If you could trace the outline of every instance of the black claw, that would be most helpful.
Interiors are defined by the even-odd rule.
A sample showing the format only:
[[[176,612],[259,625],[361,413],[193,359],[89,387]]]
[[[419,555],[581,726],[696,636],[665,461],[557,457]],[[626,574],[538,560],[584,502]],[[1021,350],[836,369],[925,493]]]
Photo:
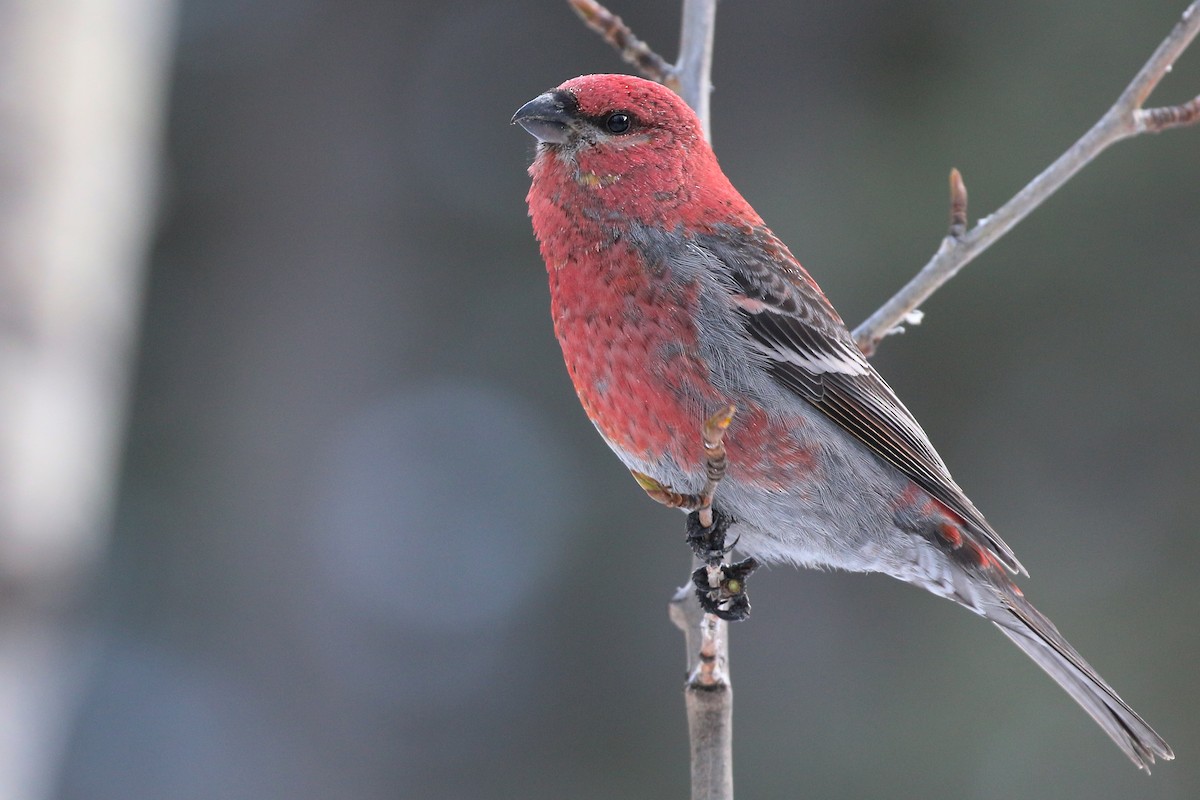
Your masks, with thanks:
[[[732,546],[726,547],[726,533],[734,520],[731,516],[715,509],[711,509],[713,516],[713,524],[707,528],[700,525],[699,518],[699,511],[692,511],[687,518],[687,541],[695,556],[711,566],[717,566],[731,550]]]
[[[710,612],[714,614],[723,620],[731,622],[738,622],[743,621],[748,618],[751,608],[750,604],[746,595],[740,595],[725,602],[718,605],[716,609]]]
[[[746,591],[746,581],[749,575],[759,567],[759,563],[752,557],[734,564],[720,566],[710,578],[710,567],[701,567],[692,574],[693,583],[696,587],[698,600],[702,610],[728,621],[740,621],[747,618],[751,608]]]

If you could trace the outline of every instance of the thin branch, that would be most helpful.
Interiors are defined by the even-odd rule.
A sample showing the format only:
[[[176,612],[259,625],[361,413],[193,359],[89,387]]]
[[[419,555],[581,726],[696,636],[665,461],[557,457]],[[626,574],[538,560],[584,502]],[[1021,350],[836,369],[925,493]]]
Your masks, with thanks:
[[[670,619],[683,631],[689,660],[689,679],[685,687],[685,700],[688,722],[691,759],[691,797],[695,800],[733,800],[732,763],[732,688],[727,670],[728,644],[726,623],[701,611],[690,583],[680,589],[669,605]],[[691,678],[708,674],[713,681],[707,685]],[[702,670],[707,664],[712,669]]]
[[[595,0],[567,0],[572,8],[589,27],[598,33],[615,48],[626,62],[634,66],[647,78],[664,84],[679,92],[680,88],[676,75],[676,68],[651,49],[646,43],[636,37],[620,17]]]
[[[1181,105],[1143,109],[1136,112],[1136,122],[1139,128],[1139,132],[1159,132],[1170,128],[1187,126],[1200,122],[1200,94],[1197,97]]]
[[[872,355],[884,337],[898,330],[898,325],[945,282],[1030,213],[1082,168],[1115,142],[1140,134],[1196,123],[1200,116],[1200,96],[1180,106],[1146,109],[1140,107],[1200,30],[1200,0],[1196,0],[1188,6],[1177,24],[1110,109],[1083,137],[997,211],[960,237],[947,236],[938,251],[913,279],[854,331],[855,340],[866,356]]]
[[[705,138],[711,143],[711,116],[710,112],[711,76],[717,0],[683,0],[680,48],[680,55],[673,71],[680,84],[676,90],[696,113],[701,123]]]
[[[959,169],[953,168],[949,177],[950,199],[950,219],[948,231],[948,237],[955,240],[959,239],[965,234],[968,223],[968,193]]]

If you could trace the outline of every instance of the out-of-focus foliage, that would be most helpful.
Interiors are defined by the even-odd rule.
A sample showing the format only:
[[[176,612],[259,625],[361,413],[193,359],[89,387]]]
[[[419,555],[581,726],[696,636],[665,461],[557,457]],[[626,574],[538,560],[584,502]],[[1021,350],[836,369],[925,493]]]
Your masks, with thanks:
[[[615,56],[557,0],[425,3],[184,1],[169,127],[161,230],[154,250],[115,542],[103,588],[98,657],[61,774],[62,798],[677,798],[687,795],[681,640],[666,618],[665,600],[688,571],[681,517],[646,500],[578,410],[551,333],[545,279],[523,208],[531,139],[506,123],[523,101],[575,74],[622,69]],[[1191,798],[1200,795],[1198,583],[1200,335],[1200,129],[1119,144],[931,300],[924,325],[886,343],[877,361],[971,495],[1032,571],[1026,591],[1180,754],[1146,780],[1066,697],[984,622],[888,579],[771,569],[757,577],[752,620],[733,629],[737,787],[744,797]],[[1173,23],[1184,0],[818,3],[768,0],[720,5],[715,62],[714,141],[726,171],[855,324],[922,265],[945,230],[947,170],[963,170],[975,217],[996,207],[1073,141],[1108,106]],[[642,37],[669,51],[677,40],[677,2],[614,4]],[[1153,100],[1174,103],[1200,92],[1200,51],[1187,54]]]

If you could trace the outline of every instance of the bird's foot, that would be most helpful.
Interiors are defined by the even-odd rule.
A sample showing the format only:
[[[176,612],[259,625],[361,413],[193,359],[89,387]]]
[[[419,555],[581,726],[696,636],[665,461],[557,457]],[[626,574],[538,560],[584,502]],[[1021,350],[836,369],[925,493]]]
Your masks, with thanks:
[[[726,533],[734,521],[731,516],[716,509],[710,509],[713,517],[711,526],[701,526],[699,510],[690,513],[687,518],[687,541],[693,552],[706,565],[694,571],[692,578],[702,610],[728,621],[742,621],[749,615],[750,605],[746,591],[746,579],[760,565],[755,559],[749,558],[731,565],[724,563],[724,559],[733,550],[733,545],[726,545]]]
[[[710,566],[718,566],[732,549],[732,546],[726,547],[726,533],[733,522],[732,517],[714,508],[712,510],[712,524],[708,527],[701,526],[699,509],[687,515],[687,541],[695,556]]]
[[[759,567],[759,563],[752,557],[733,564],[718,564],[701,567],[693,573],[692,580],[697,590],[698,601],[703,611],[728,621],[740,621],[747,618],[751,608],[746,591],[746,581],[749,575]]]

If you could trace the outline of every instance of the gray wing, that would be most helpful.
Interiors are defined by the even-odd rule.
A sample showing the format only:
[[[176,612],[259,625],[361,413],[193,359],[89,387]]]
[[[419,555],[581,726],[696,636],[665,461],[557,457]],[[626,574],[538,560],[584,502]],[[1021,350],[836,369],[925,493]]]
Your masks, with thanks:
[[[747,334],[755,342],[775,380],[811,404],[960,516],[996,557],[1014,572],[1026,572],[1015,556],[953,480],[919,424],[865,358],[827,299],[783,244],[766,228],[720,230],[702,239],[701,246],[726,266],[733,300],[743,316]]]

